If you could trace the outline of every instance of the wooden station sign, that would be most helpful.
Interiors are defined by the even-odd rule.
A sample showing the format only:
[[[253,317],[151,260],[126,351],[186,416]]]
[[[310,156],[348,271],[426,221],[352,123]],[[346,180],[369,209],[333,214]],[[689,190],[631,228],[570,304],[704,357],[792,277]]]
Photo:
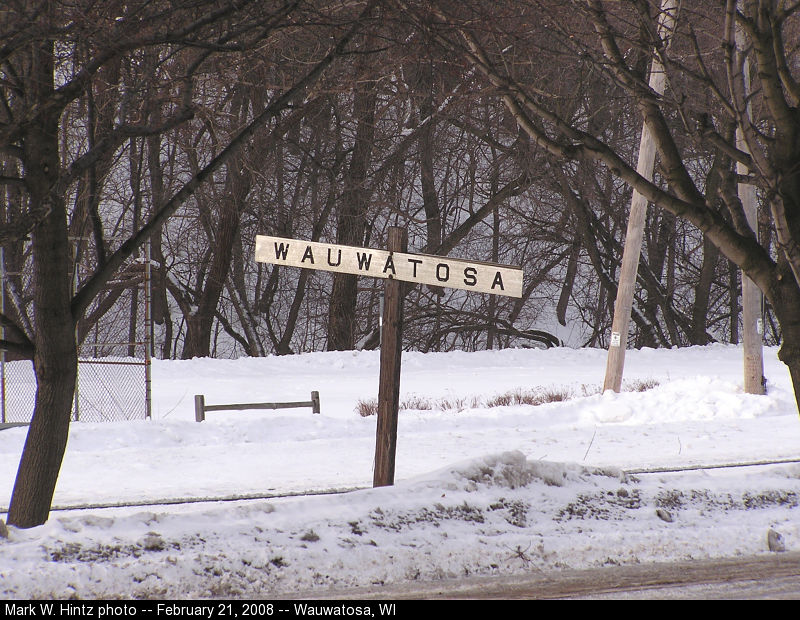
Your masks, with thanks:
[[[386,250],[362,248],[260,235],[256,236],[255,260],[264,263],[374,277],[385,279],[381,337],[380,369],[373,486],[386,486],[394,483],[403,323],[403,296],[401,292],[401,281],[514,297],[522,297],[522,268],[429,255],[407,253],[407,232],[400,227],[389,227]]]
[[[389,279],[513,297],[522,297],[523,270],[517,267],[438,256],[381,250],[257,235],[256,240],[255,258],[258,262]]]

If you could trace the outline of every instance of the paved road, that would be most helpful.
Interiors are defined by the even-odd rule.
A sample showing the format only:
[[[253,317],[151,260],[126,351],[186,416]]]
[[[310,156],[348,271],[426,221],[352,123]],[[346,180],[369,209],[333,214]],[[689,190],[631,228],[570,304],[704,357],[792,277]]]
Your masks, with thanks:
[[[500,600],[539,599],[800,599],[800,553],[780,553],[762,556],[703,561],[614,567],[586,570],[568,570],[548,573],[538,572],[520,576],[459,580],[332,592],[324,594],[314,593],[314,597],[349,599],[491,599]]]

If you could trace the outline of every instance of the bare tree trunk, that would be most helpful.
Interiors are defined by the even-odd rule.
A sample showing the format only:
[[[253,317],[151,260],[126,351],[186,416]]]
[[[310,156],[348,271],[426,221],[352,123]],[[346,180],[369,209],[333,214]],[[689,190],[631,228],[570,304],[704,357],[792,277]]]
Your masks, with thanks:
[[[579,240],[576,236],[571,249],[563,284],[556,307],[556,317],[559,323],[563,326],[567,325],[566,314],[574,286],[578,268],[578,261],[580,257],[581,248]]]
[[[735,344],[739,344],[739,315],[740,311],[739,298],[739,274],[737,266],[732,261],[728,261],[729,275],[729,315],[730,343]]]
[[[702,345],[708,344],[710,339],[706,331],[711,288],[719,258],[719,249],[705,237],[703,243],[703,258],[699,278],[694,290],[695,294],[692,309],[692,328],[689,335],[691,344]]]
[[[136,139],[131,139],[130,144],[130,156],[129,160],[130,170],[130,182],[133,199],[132,228],[136,231],[140,225],[142,209],[142,196],[141,185],[143,162],[143,157]],[[127,353],[129,357],[135,357],[136,353],[138,306],[139,289],[137,280],[137,284],[131,287],[131,295]],[[136,251],[135,256],[139,256],[140,252]]]
[[[488,301],[488,323],[486,343],[486,350],[493,350],[497,336],[497,299],[495,295],[490,295]],[[500,224],[499,205],[495,205],[492,215],[492,252],[491,261],[499,264]],[[495,149],[492,149],[492,157],[491,190],[492,195],[498,194],[499,176],[499,171]]]
[[[219,214],[215,229],[214,248],[211,266],[207,275],[197,307],[197,311],[186,316],[186,334],[182,356],[185,359],[210,356],[211,338],[214,319],[230,268],[233,244],[240,224],[241,208],[246,192],[239,173],[233,173],[229,167],[227,188],[226,192],[228,199],[223,201],[218,210]]]
[[[276,346],[276,353],[280,355],[291,354],[290,344],[295,331],[302,303],[306,293],[306,286],[310,270],[300,270],[297,287],[291,304],[283,334]],[[336,186],[332,183],[329,189],[328,196],[319,218],[312,230],[312,241],[318,241],[334,206],[336,195]]]
[[[435,180],[434,161],[435,146],[434,137],[436,121],[433,115],[435,109],[433,103],[433,74],[432,67],[427,63],[420,69],[420,76],[419,87],[424,95],[419,107],[420,120],[422,127],[419,131],[419,148],[420,180],[425,217],[427,237],[426,252],[433,253],[442,244],[442,221]]]
[[[345,178],[345,185],[340,206],[337,227],[337,243],[358,246],[363,244],[367,224],[366,219],[370,194],[366,182],[372,155],[373,142],[375,133],[375,120],[377,97],[373,81],[364,82],[358,81],[353,106],[353,116],[357,123],[355,142],[349,168]],[[357,289],[357,276],[336,273],[334,277],[329,306],[328,337],[328,350],[349,350],[355,347],[355,332]]]
[[[778,355],[779,359],[788,367],[794,390],[797,404],[800,412],[800,290],[793,278],[791,268],[787,260],[779,260],[778,269],[780,273],[773,288],[764,292],[772,305],[780,326],[783,339]]]
[[[251,174],[246,167],[244,154],[240,152],[234,156],[226,166],[226,180],[223,195],[214,197],[219,201],[217,209],[217,218],[215,223],[211,264],[204,282],[198,283],[198,288],[202,291],[196,303],[197,311],[186,315],[186,335],[182,355],[183,359],[209,356],[211,351],[211,339],[214,320],[230,269],[234,243],[238,233],[245,202],[251,186]],[[230,114],[242,124],[246,120],[250,102],[240,87],[235,93]]]
[[[24,139],[27,183],[31,205],[47,205],[49,213],[31,233],[33,247],[35,344],[34,364],[37,380],[36,404],[21,459],[11,499],[8,517],[9,524],[25,528],[43,524],[47,519],[67,441],[77,368],[77,353],[73,317],[70,310],[71,290],[69,267],[72,263],[69,249],[65,203],[57,183],[60,170],[58,134],[59,113],[48,114],[45,122],[31,126]],[[30,104],[50,96],[53,90],[53,45],[46,43],[35,45],[30,55]]]
[[[170,359],[172,350],[172,319],[168,303],[166,266],[162,248],[162,231],[158,230],[151,237],[151,258],[157,265],[153,273],[152,288],[152,310],[153,322],[158,325],[164,325],[164,339],[160,353],[161,359]],[[152,205],[162,204],[165,196],[163,174],[160,160],[161,142],[160,136],[155,135],[147,138],[147,149],[148,165]]]
[[[486,344],[486,349],[490,350],[494,348],[497,337],[497,299],[495,295],[490,295],[488,302],[488,324]],[[492,232],[492,262],[499,263],[499,249],[500,225],[499,208],[496,206],[493,211]],[[493,178],[493,194],[496,193],[496,187]]]

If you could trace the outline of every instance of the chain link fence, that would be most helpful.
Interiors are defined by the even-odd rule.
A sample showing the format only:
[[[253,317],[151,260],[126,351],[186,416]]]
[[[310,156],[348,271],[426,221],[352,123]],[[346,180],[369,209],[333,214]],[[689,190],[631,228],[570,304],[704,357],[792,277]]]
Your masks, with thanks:
[[[12,362],[4,362],[0,367],[0,410],[2,423],[30,423],[33,411],[37,384],[31,361],[14,361]]]
[[[80,356],[78,367],[77,397],[73,409],[73,420],[79,421],[96,422],[145,419],[150,417],[149,360],[143,353],[144,342],[135,345],[121,344],[112,346],[112,354],[106,353],[102,358]],[[139,350],[134,352],[125,350],[134,347]],[[141,358],[130,353],[142,353]],[[110,345],[104,345],[104,349],[108,349]]]
[[[80,352],[76,397],[73,403],[72,421],[98,422],[146,419],[150,417],[149,378],[149,360],[146,355],[130,357],[129,347],[140,349],[134,354],[141,354],[145,343],[134,344],[103,345],[103,357],[89,357],[96,345],[86,345]],[[3,363],[0,391],[0,407],[2,411],[2,423],[29,423],[33,414],[37,384],[32,363],[28,360]]]
[[[79,347],[78,374],[72,413],[72,421],[101,422],[146,419],[151,417],[151,356],[152,324],[150,320],[151,293],[150,286],[150,248],[147,244],[144,257],[136,257],[117,274],[116,278],[107,283],[112,292],[110,306],[103,311],[101,320],[94,327],[95,342],[85,343]],[[37,385],[32,361],[8,361],[4,352],[0,351],[0,424],[26,424],[31,422],[35,404]],[[0,247],[0,311],[5,312],[7,276],[14,275],[6,271],[3,251]],[[78,263],[71,274],[77,288],[80,278]],[[115,287],[124,287],[121,293],[113,293]],[[129,342],[103,342],[103,340],[125,340]],[[70,238],[76,242],[75,249],[77,255],[77,238]],[[4,336],[4,330],[0,327],[0,337]]]

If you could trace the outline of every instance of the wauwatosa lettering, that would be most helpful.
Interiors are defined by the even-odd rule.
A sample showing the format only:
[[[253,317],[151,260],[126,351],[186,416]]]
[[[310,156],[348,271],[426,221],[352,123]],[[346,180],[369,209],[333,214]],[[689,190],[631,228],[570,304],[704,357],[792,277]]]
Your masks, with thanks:
[[[256,236],[256,261],[265,263],[383,278],[393,278],[408,282],[516,297],[522,297],[522,270],[517,267],[438,256],[406,253],[263,236]]]

